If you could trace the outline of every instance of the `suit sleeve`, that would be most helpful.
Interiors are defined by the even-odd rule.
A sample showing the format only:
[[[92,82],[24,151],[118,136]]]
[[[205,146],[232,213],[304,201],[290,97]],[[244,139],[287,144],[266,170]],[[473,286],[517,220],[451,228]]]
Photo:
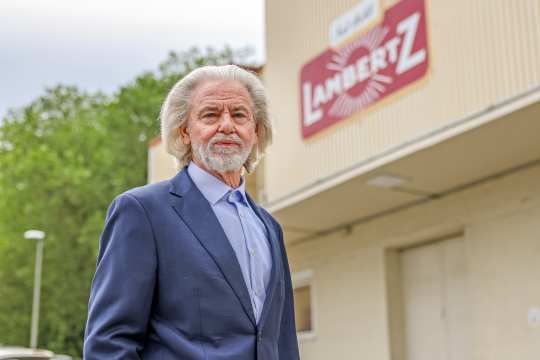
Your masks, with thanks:
[[[295,321],[294,304],[293,291],[289,266],[288,260],[283,239],[283,233],[280,226],[276,221],[276,225],[279,230],[279,239],[284,269],[285,291],[284,310],[283,308],[280,330],[280,334],[278,346],[279,348],[279,360],[300,360],[297,337]]]
[[[138,359],[145,341],[147,325],[152,304],[156,275],[157,264],[155,242],[151,225],[144,209],[137,199],[129,194],[123,194],[114,200],[109,209],[104,230],[101,237],[97,266],[91,289],[83,353],[85,360],[102,359]]]

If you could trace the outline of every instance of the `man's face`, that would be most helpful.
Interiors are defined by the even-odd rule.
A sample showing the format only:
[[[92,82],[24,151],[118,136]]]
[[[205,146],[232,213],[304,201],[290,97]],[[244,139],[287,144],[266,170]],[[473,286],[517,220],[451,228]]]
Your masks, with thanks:
[[[233,171],[240,171],[253,147],[257,142],[256,126],[253,115],[253,106],[250,95],[244,86],[237,81],[209,80],[198,85],[192,93],[191,104],[191,109],[186,127],[181,129],[182,140],[184,144],[192,146],[194,162],[203,167],[221,174]]]

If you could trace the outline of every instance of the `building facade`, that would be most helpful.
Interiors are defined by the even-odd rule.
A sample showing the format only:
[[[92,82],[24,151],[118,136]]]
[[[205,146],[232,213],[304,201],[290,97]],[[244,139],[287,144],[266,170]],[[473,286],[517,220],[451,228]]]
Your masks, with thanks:
[[[540,2],[533,0],[514,2],[502,0],[457,1],[389,0],[292,1],[274,0],[266,2],[267,61],[264,72],[277,132],[276,140],[266,160],[262,199],[284,227],[290,261],[298,292],[297,313],[302,358],[309,360],[337,359],[478,360],[537,359],[540,355],[540,185]]]
[[[276,131],[275,141],[261,166],[249,181],[251,192],[283,225],[295,291],[298,334],[302,359],[448,360],[536,360],[540,355],[540,123],[540,3],[536,0],[511,1],[347,0],[274,0],[266,2],[267,61],[262,75],[271,101],[270,107]],[[150,148],[149,164],[151,181],[174,174],[171,160],[165,158],[159,142]]]

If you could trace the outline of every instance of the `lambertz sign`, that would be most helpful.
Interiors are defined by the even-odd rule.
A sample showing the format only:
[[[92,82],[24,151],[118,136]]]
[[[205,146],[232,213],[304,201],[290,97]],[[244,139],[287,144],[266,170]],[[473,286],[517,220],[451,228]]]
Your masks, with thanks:
[[[385,11],[381,21],[375,24],[367,31],[343,44],[338,48],[330,48],[303,66],[300,77],[300,90],[302,134],[303,138],[308,138],[323,129],[349,117],[353,114],[369,107],[395,92],[420,79],[426,74],[428,67],[428,50],[426,28],[425,6],[423,0],[402,0]]]

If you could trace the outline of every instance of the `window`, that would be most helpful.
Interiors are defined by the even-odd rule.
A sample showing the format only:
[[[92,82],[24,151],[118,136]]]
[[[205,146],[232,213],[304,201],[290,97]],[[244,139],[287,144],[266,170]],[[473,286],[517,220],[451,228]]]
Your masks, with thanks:
[[[297,332],[307,332],[312,331],[311,316],[311,288],[310,284],[305,286],[299,287],[294,289],[295,314],[296,326]]]
[[[306,270],[293,274],[292,279],[294,291],[295,319],[297,333],[300,339],[314,336],[313,310],[313,272],[310,270]]]

